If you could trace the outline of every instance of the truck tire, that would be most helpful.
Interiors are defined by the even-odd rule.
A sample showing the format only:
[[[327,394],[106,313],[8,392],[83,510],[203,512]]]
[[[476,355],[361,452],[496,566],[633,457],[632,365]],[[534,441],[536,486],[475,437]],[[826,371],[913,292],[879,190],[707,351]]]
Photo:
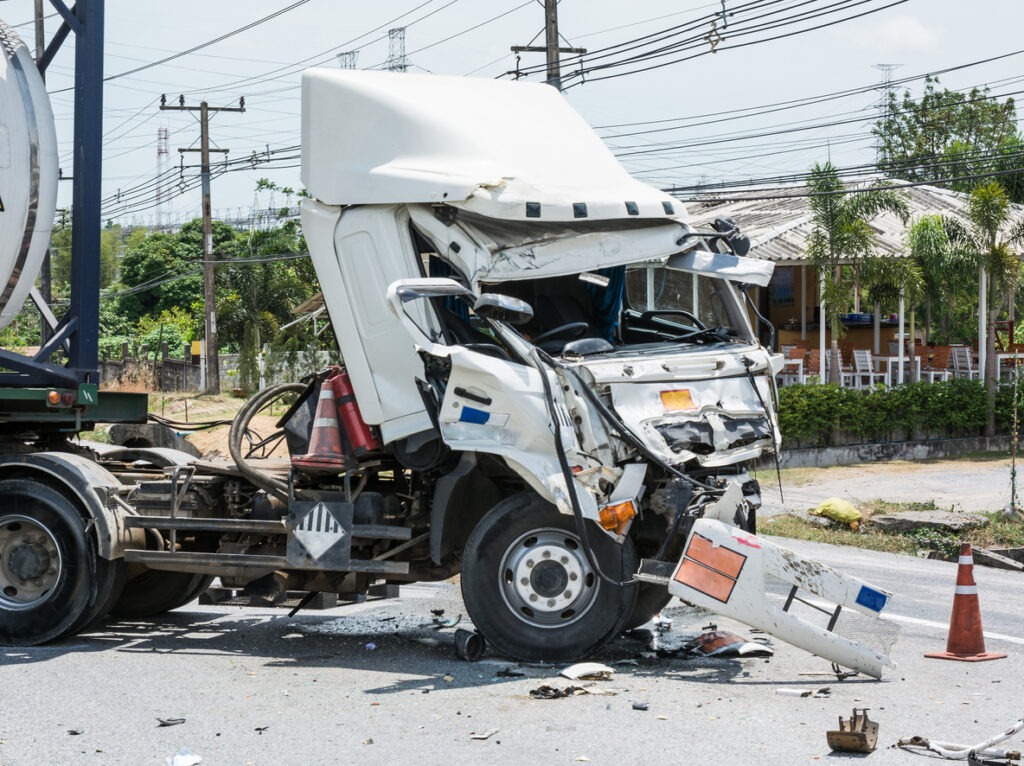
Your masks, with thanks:
[[[637,600],[633,610],[623,629],[627,631],[640,627],[650,621],[662,611],[674,598],[663,585],[653,583],[639,583]]]
[[[152,617],[180,607],[194,600],[209,587],[214,578],[208,575],[156,570],[147,570],[140,575],[128,581],[125,586],[120,598],[111,610],[111,615],[117,618],[138,619]]]
[[[595,527],[589,537],[593,558],[601,571],[618,585],[603,580],[589,563],[573,517],[562,514],[535,493],[525,492],[503,499],[485,515],[468,539],[462,562],[462,590],[466,608],[475,626],[496,650],[517,660],[529,662],[571,662],[587,656],[618,635],[633,610],[638,588],[630,582],[638,564],[632,540],[619,544]]]
[[[37,645],[74,633],[100,617],[118,580],[118,562],[111,562],[98,557],[86,534],[86,523],[73,503],[61,493],[41,482],[23,478],[0,480],[0,645]]]

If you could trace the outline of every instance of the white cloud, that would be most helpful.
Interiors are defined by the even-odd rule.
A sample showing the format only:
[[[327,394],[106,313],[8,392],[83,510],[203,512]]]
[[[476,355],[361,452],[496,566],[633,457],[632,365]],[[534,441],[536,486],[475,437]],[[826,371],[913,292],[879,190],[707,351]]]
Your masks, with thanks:
[[[916,18],[905,13],[864,25],[851,35],[851,40],[856,47],[882,51],[888,53],[911,52],[918,53],[935,51],[940,45],[943,37],[940,31],[929,29]]]

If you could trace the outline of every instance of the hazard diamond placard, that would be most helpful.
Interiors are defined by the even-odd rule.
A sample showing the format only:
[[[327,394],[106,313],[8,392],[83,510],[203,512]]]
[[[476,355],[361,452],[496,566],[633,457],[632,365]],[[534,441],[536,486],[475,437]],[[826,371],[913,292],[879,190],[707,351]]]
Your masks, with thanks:
[[[351,503],[322,501],[292,502],[289,511],[290,533],[288,545],[288,561],[295,566],[325,569],[344,569],[349,565],[353,508]]]

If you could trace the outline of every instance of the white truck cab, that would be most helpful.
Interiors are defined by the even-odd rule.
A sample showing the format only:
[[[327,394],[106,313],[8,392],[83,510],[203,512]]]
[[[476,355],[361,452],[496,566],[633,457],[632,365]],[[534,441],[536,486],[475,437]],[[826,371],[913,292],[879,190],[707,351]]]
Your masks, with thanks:
[[[303,76],[303,180],[312,198],[303,202],[303,227],[363,421],[377,430],[386,451],[421,480],[429,497],[431,560],[458,562],[467,611],[488,641],[505,653],[529,661],[560,661],[588,654],[625,628],[648,621],[675,593],[697,603],[705,597],[687,581],[686,552],[699,524],[723,524],[743,546],[753,538],[760,489],[747,471],[751,461],[780,447],[773,380],[782,358],[757,341],[743,290],[768,284],[773,264],[743,256],[745,242],[730,220],[704,232],[693,230],[679,201],[632,178],[557,91],[545,85],[411,74],[315,69]],[[787,633],[788,639],[827,655],[831,637],[803,626]],[[855,647],[842,658],[877,675],[885,656]],[[766,604],[763,579],[734,589]],[[767,629],[775,616],[769,609],[756,619]]]

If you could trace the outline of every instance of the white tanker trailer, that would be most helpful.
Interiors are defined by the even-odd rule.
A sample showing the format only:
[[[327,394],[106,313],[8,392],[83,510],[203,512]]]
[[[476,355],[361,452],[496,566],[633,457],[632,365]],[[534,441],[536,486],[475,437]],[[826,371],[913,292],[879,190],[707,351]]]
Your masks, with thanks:
[[[760,489],[747,470],[754,459],[779,448],[773,381],[781,358],[759,343],[745,307],[744,286],[767,284],[771,265],[742,256],[744,242],[732,221],[696,231],[678,201],[631,178],[559,93],[543,85],[408,74],[311,70],[303,75],[303,181],[314,198],[303,205],[303,226],[345,364],[297,384],[263,390],[244,406],[231,429],[232,462],[204,461],[172,450],[89,447],[67,436],[111,415],[106,391],[91,403],[61,391],[0,389],[0,644],[35,644],[71,636],[109,615],[143,617],[181,606],[217,576],[225,584],[271,595],[288,589],[359,596],[382,584],[438,580],[460,573],[466,610],[493,649],[520,660],[558,662],[578,659],[654,615],[674,596],[749,623],[832,661],[879,678],[889,659],[881,648],[845,639],[846,620],[866,620],[859,636],[889,635],[879,618],[890,594],[772,545],[754,535]],[[50,231],[56,171],[52,117],[33,61],[9,28],[0,27],[4,59],[0,64],[0,268],[5,323],[27,295]],[[245,449],[248,423],[267,403],[283,397],[292,403],[278,424],[290,458],[264,462]],[[827,615],[817,623],[794,609],[824,602]]]
[[[51,235],[57,195],[58,171],[57,143],[52,112],[46,90],[27,47],[9,27],[0,22],[0,47],[5,52],[0,62],[0,329],[8,325],[19,312],[37,278]]]

